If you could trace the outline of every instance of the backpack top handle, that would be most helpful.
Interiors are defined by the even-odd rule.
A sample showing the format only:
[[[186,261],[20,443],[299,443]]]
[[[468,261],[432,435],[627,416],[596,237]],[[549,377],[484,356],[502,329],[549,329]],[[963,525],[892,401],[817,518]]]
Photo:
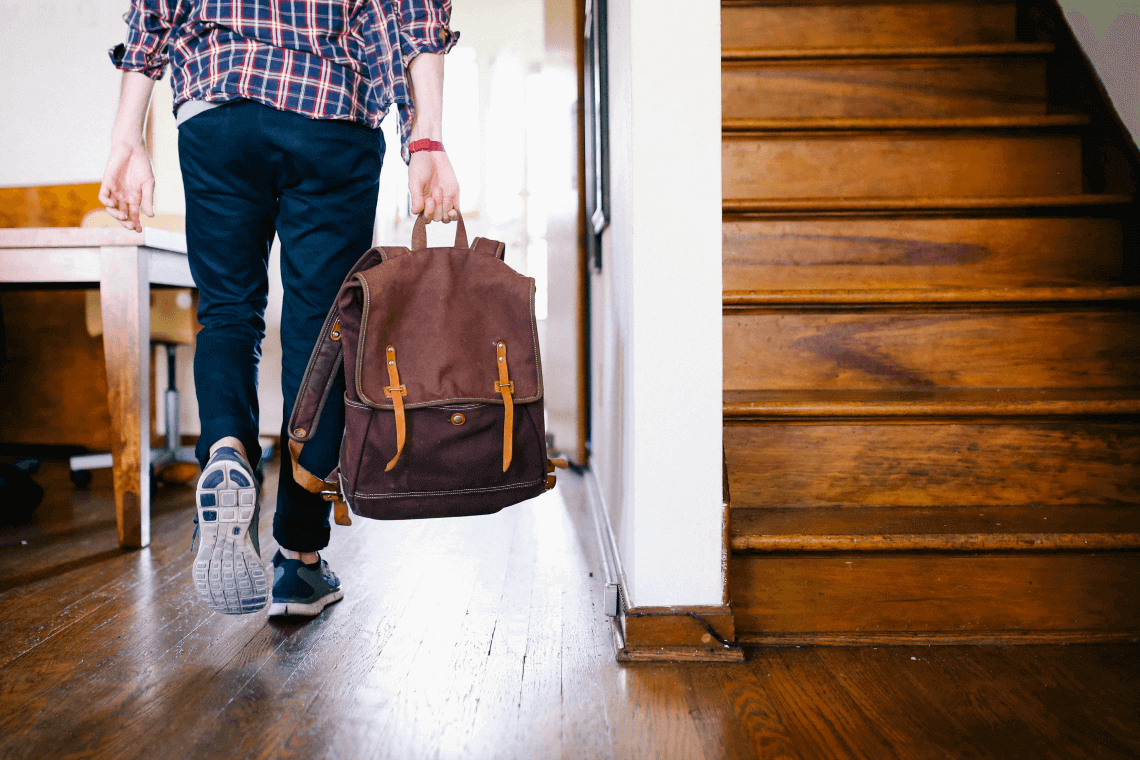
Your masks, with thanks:
[[[413,229],[411,250],[415,251],[427,248],[426,231],[427,220],[423,212],[418,216]],[[466,249],[470,247],[461,213],[456,209],[457,218],[456,221],[457,224],[454,248]]]

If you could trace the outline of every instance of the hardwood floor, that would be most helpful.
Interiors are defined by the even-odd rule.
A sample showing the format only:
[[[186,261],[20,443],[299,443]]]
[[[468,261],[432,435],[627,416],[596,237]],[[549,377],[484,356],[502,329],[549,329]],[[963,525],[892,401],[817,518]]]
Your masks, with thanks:
[[[580,477],[565,473],[550,494],[490,517],[385,523],[357,519],[351,528],[337,528],[326,556],[343,580],[347,597],[311,621],[270,621],[262,614],[234,618],[212,613],[196,599],[189,577],[192,508],[189,489],[163,489],[157,494],[151,548],[127,553],[117,549],[109,473],[99,472],[90,492],[72,491],[63,464],[47,462],[38,477],[49,493],[31,526],[0,529],[0,758],[166,757],[521,758],[1018,758],[1135,757],[1140,754],[1140,650],[1134,645],[978,647],[750,648],[746,664],[618,664],[600,607],[602,579]],[[263,535],[269,536],[272,510],[262,513]],[[272,473],[262,503],[274,504]],[[270,558],[276,546],[267,539],[262,554]]]

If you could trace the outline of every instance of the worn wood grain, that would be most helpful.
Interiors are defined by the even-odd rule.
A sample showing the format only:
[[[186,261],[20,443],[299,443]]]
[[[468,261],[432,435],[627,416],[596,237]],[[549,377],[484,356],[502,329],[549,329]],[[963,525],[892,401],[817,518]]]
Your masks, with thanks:
[[[855,50],[849,59],[836,56],[808,61],[801,58],[726,64],[722,72],[722,115],[723,119],[813,117],[882,117],[1018,115],[1045,114],[1047,105],[1046,64],[1043,58],[970,57],[895,59],[872,57]]]
[[[116,514],[120,543],[126,547],[146,547],[150,541],[150,476],[149,467],[151,390],[150,385],[150,318],[148,258],[135,247],[107,246],[101,249],[101,280],[100,289],[104,331],[103,337],[108,399],[113,434],[111,450],[114,460],[113,472],[116,497]]]
[[[346,598],[313,620],[271,622],[262,615],[231,617],[211,613],[198,602],[189,575],[192,504],[188,489],[160,490],[150,548],[104,560],[95,580],[84,565],[0,592],[0,610],[29,623],[57,620],[73,582],[92,602],[85,613],[0,664],[0,754],[6,758],[175,756],[188,758],[325,756],[425,758],[664,758],[813,757],[817,747],[846,748],[862,756],[929,757],[950,744],[954,726],[983,725],[991,711],[1031,754],[1042,757],[1061,746],[1069,756],[1129,757],[1137,747],[1136,647],[1022,647],[986,652],[970,648],[882,650],[865,660],[849,649],[753,648],[746,663],[617,663],[601,609],[601,564],[579,477],[569,473],[541,500],[480,519],[394,523],[359,521],[350,529],[337,529],[326,555],[346,586]],[[110,477],[96,479],[81,512],[55,492],[55,484],[67,484],[65,464],[48,462],[40,477],[51,489],[44,514],[28,527],[0,529],[4,550],[50,568],[51,551],[81,553],[94,535],[116,545]],[[961,745],[981,756],[1007,746],[992,732],[978,730]],[[275,475],[271,467],[262,516],[265,555],[269,555]],[[920,669],[908,656],[933,657],[946,652],[937,669]],[[7,645],[27,633],[1,620]],[[0,584],[20,570],[14,561],[0,570]],[[944,689],[946,679],[964,681],[962,689]]]
[[[1041,309],[1120,304],[1129,306],[1140,301],[1140,287],[1119,285],[1085,286],[1074,287],[968,288],[941,288],[819,289],[724,291],[721,301],[725,312],[765,313],[782,311],[823,310],[847,311],[860,309],[882,311],[897,307],[936,308],[940,307],[957,310],[1009,310],[1021,307]]]
[[[910,196],[843,197],[825,196],[807,198],[758,196],[745,198],[725,197],[722,203],[724,214],[730,218],[798,215],[848,215],[909,216],[920,213],[930,215],[957,215],[961,210],[979,213],[1002,214],[1012,210],[1033,210],[1127,206],[1133,199],[1129,193],[1088,193],[1064,195],[1055,194],[1014,196],[989,195],[943,196],[924,195]]]
[[[1014,305],[1010,311],[946,311],[814,313],[728,314],[724,317],[724,390],[856,389],[924,387],[1057,388],[1127,387],[1136,385],[1140,374],[1140,352],[1133,338],[1140,326],[1140,314],[1100,306],[1086,310],[1059,304],[1055,310],[1034,311]]]
[[[922,196],[927,195],[966,196],[1024,196],[1032,194],[1076,194],[1082,192],[1081,141],[1077,134],[962,132],[930,133],[788,133],[778,136],[747,136],[727,133],[722,144],[723,194],[726,199],[778,198]]]
[[[796,535],[807,537],[857,537],[868,529],[882,536],[910,535],[915,536],[1021,534],[1047,536],[1051,534],[1079,536],[1091,534],[1140,534],[1140,507],[1133,505],[996,505],[985,507],[946,506],[934,508],[917,507],[809,508],[737,508],[733,510],[731,525],[733,550],[753,550],[753,544],[768,538]]]
[[[736,536],[731,543],[732,552],[737,553],[874,552],[914,552],[1073,551],[1140,551],[1140,532],[1100,531],[1082,522],[1078,530],[1067,531],[1059,530],[1045,522],[1037,526],[1037,531],[1016,532],[991,519],[954,532],[914,532],[906,530],[912,526],[883,526],[876,524],[874,515],[861,515],[847,521],[846,529],[825,533],[813,524],[812,530],[795,532],[790,526],[763,522],[758,526],[766,531],[783,529],[779,532],[746,533]],[[895,528],[888,532],[885,527]]]
[[[1134,631],[1140,627],[1140,609],[1130,603],[1132,580],[1140,569],[1140,554],[1047,554],[1019,553],[976,555],[939,554],[929,555],[848,553],[835,555],[793,556],[733,556],[731,566],[734,610],[739,632],[855,632],[972,631],[996,633],[1006,631]]]
[[[725,391],[722,415],[729,424],[756,422],[822,420],[833,418],[906,421],[966,419],[975,420],[986,418],[1006,422],[1028,418],[1095,417],[1140,415],[1140,390],[1125,388],[1041,389],[941,388],[937,389],[866,390]]]
[[[850,59],[905,59],[928,58],[1007,57],[1046,55],[1055,52],[1056,46],[1048,42],[1009,42],[1001,43],[946,45],[878,45],[858,47],[810,47],[772,48],[762,47],[728,48],[722,50],[722,64],[755,62]]]
[[[826,47],[880,45],[964,44],[1014,41],[1016,7],[1012,2],[1003,4],[944,2],[909,3],[843,3],[755,6],[727,6],[722,8],[722,48],[760,47]]]
[[[722,120],[722,133],[726,136],[731,135],[748,136],[761,139],[769,134],[780,135],[790,132],[811,133],[837,133],[842,132],[859,133],[950,130],[960,131],[977,130],[1039,129],[1089,126],[1090,116],[1079,114],[1058,114],[1024,115],[926,116],[839,116],[726,118]]]
[[[726,291],[777,289],[997,288],[1106,284],[1120,283],[1123,277],[1122,228],[1119,217],[1097,214],[1088,216],[911,219],[847,218],[726,221],[723,226],[723,286]]]
[[[1140,425],[1126,422],[1066,421],[999,424],[939,423],[891,424],[854,424],[839,422],[821,425],[755,425],[726,427],[723,434],[735,507],[775,506],[840,507],[852,505],[922,507],[1050,504],[1054,505],[1133,504],[1140,500],[1140,481],[1134,469],[1120,463],[1140,461]]]

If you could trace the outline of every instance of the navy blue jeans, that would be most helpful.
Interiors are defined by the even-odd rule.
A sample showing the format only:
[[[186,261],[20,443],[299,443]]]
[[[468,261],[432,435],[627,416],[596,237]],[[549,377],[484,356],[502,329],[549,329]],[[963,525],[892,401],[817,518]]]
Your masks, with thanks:
[[[195,115],[179,127],[179,152],[186,199],[186,222],[190,269],[199,291],[198,318],[203,327],[197,337],[194,374],[202,431],[195,453],[204,465],[213,442],[230,435],[242,441],[254,465],[260,459],[257,382],[268,287],[268,257],[275,233],[281,240],[281,274],[284,292],[281,328],[284,417],[286,426],[310,355],[340,285],[352,265],[371,246],[380,173],[385,147],[381,131],[346,121],[314,120],[243,99]],[[303,552],[316,551],[328,545],[330,505],[294,482],[288,447],[283,445],[274,536],[283,548]],[[343,371],[323,410],[316,436],[305,445],[301,464],[320,476],[336,467],[343,428]]]

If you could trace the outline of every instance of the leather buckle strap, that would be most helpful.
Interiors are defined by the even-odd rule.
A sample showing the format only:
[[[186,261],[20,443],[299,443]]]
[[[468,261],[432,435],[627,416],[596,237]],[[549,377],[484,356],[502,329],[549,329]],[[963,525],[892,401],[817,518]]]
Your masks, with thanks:
[[[396,363],[396,352],[394,346],[389,345],[386,349],[386,362],[390,383],[383,391],[385,397],[393,399],[397,437],[397,447],[396,454],[386,466],[385,472],[392,471],[399,459],[406,441],[406,423],[403,397],[407,395],[406,386],[400,384],[398,369]]]
[[[508,368],[506,358],[506,344],[500,340],[496,345],[496,349],[499,379],[494,384],[494,390],[503,396],[505,410],[503,448],[503,472],[507,471],[513,457],[513,402],[514,384],[509,378]]]

